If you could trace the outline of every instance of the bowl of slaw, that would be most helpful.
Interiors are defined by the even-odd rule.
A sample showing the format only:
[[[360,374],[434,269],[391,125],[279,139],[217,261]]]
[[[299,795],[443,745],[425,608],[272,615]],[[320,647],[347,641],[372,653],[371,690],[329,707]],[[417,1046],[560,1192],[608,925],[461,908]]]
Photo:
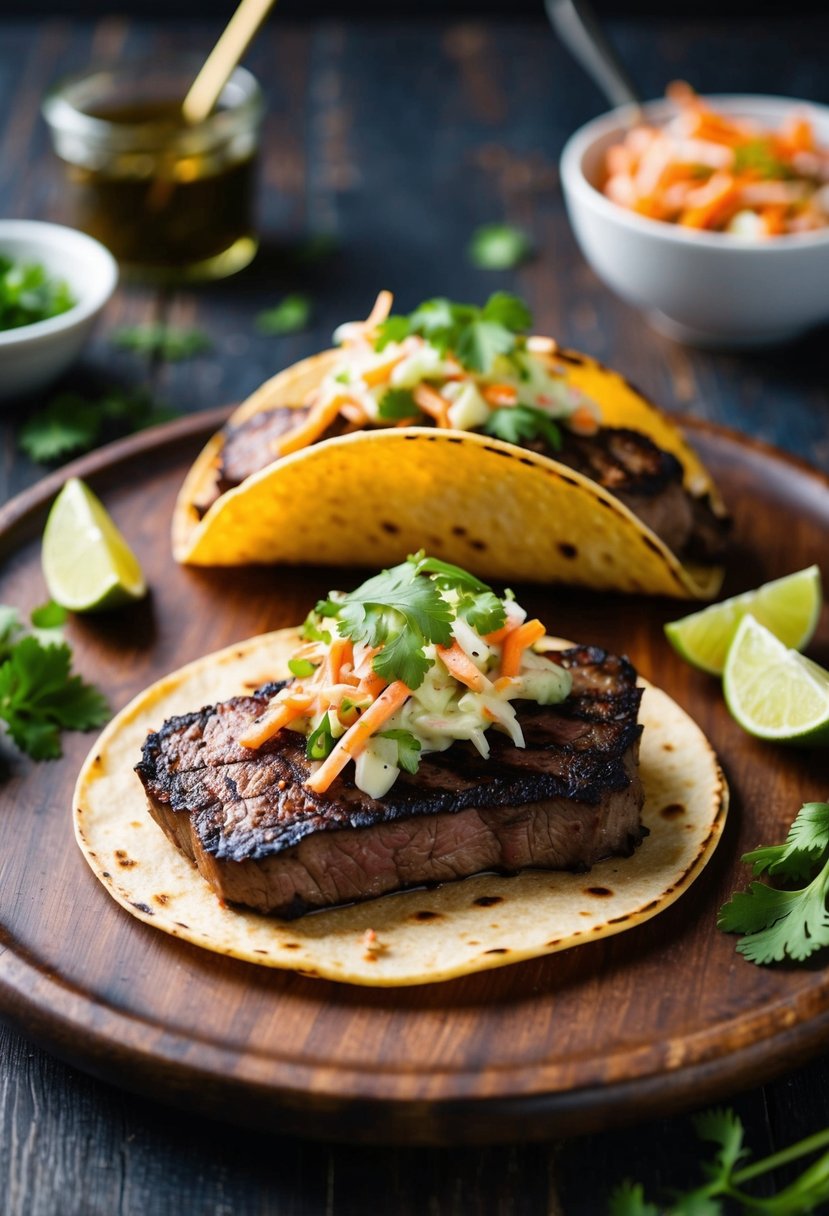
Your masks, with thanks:
[[[701,346],[737,348],[778,344],[793,339],[829,319],[829,213],[824,227],[811,226],[795,231],[766,232],[761,209],[739,203],[736,210],[719,216],[719,228],[666,220],[633,208],[604,194],[615,149],[624,146],[629,132],[640,124],[669,130],[681,107],[671,98],[648,102],[640,109],[625,106],[591,121],[570,136],[561,157],[561,180],[570,221],[582,253],[600,279],[622,299],[643,311],[653,326],[674,339]],[[794,99],[755,95],[717,95],[704,98],[705,108],[762,132],[777,131],[806,119],[820,147],[829,149],[829,107]],[[809,205],[821,209],[827,194],[822,193]],[[716,167],[698,185],[707,187]]]

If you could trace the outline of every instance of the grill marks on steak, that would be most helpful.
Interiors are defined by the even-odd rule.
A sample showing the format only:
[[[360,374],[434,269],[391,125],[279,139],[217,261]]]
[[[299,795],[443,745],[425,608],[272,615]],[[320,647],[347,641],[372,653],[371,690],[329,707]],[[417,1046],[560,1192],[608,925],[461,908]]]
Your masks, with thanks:
[[[239,746],[235,737],[264,707],[277,685],[171,720],[147,738],[137,771],[147,793],[151,812],[173,843],[196,864],[218,895],[229,901],[287,917],[316,909],[491,870],[513,872],[526,868],[583,868],[608,855],[629,853],[642,836],[639,818],[643,796],[637,772],[639,691],[629,662],[593,648],[579,646],[556,656],[573,673],[573,694],[561,705],[544,707],[528,702],[516,703],[528,747],[517,749],[504,734],[488,731],[493,755],[486,761],[466,742],[423,757],[416,777],[403,772],[385,798],[374,800],[343,775],[321,796],[303,787],[312,765],[305,757],[305,737],[285,729],[256,752]]]
[[[578,436],[562,426],[562,448],[553,450],[543,439],[524,440],[520,446],[558,461],[591,479],[618,498],[676,554],[706,563],[718,561],[724,554],[729,522],[713,512],[709,498],[694,498],[684,489],[682,466],[673,455],[658,447],[644,434],[626,428],[604,427],[591,437]],[[243,423],[227,426],[217,468],[214,499],[275,460],[273,444],[305,419],[307,408],[282,407],[258,413]],[[340,416],[320,438],[327,439],[358,429]],[[429,426],[433,420],[426,418],[423,424]]]

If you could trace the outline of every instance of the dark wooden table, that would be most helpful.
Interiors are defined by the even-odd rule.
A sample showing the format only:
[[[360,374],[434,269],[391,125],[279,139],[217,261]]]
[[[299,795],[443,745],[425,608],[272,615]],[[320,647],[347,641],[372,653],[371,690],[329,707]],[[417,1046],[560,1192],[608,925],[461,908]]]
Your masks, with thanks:
[[[501,287],[527,296],[540,329],[617,366],[667,408],[726,423],[792,451],[829,472],[828,331],[784,351],[740,357],[688,351],[648,331],[638,315],[609,296],[578,256],[563,210],[555,165],[567,133],[606,107],[542,23],[289,25],[274,20],[249,57],[268,97],[260,207],[263,249],[255,263],[235,279],[196,291],[165,293],[124,285],[112,303],[85,360],[63,387],[88,391],[116,383],[143,384],[183,413],[239,400],[278,368],[323,346],[339,320],[364,315],[380,285],[394,289],[404,310],[434,293],[476,300]],[[630,1175],[653,1187],[682,1185],[695,1177],[696,1148],[689,1118],[681,1116],[638,1127],[634,1108],[627,1127],[565,1143],[485,1149],[354,1149],[281,1139],[218,1125],[116,1091],[55,1061],[10,1030],[0,1031],[0,1207],[11,1216],[198,1213],[356,1216],[365,1212],[600,1216],[612,1184]],[[58,76],[95,60],[209,46],[213,26],[147,25],[113,19],[91,26],[57,22],[0,25],[0,215],[63,220],[61,181],[38,110],[43,90]],[[771,92],[825,101],[829,20],[805,20],[751,25],[616,23],[611,32],[648,97],[676,76],[692,80],[701,91]],[[829,1060],[822,1061],[734,1099],[756,1153],[771,1151],[829,1122]],[[187,363],[165,364],[114,351],[107,337],[115,326],[154,318],[205,329],[214,341],[211,352]],[[539,256],[516,272],[488,273],[472,268],[463,251],[476,225],[504,219],[527,229]],[[255,331],[254,316],[290,290],[310,291],[314,301],[313,328],[294,337],[268,338]],[[16,428],[35,401],[4,413],[0,489],[4,500],[43,474],[16,449]],[[337,252],[310,263],[303,255],[308,236],[334,237]]]

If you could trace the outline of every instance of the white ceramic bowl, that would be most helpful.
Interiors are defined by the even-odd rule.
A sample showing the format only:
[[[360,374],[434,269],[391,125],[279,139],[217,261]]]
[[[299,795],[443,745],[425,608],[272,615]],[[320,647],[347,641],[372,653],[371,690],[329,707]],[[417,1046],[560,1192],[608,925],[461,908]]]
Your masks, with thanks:
[[[561,179],[569,217],[581,251],[601,280],[624,300],[643,310],[657,329],[677,339],[704,346],[741,347],[773,344],[791,339],[829,318],[829,229],[753,241],[725,233],[700,232],[640,216],[607,199],[598,188],[606,150],[621,140],[629,123],[631,109],[624,107],[586,123],[569,138],[561,157]],[[775,128],[793,111],[809,114],[821,143],[829,145],[829,108],[798,100],[763,96],[722,95],[706,97],[716,109]],[[646,120],[660,125],[676,112],[670,102],[661,99],[643,106]]]
[[[117,264],[111,254],[96,240],[73,229],[41,221],[0,220],[0,253],[17,262],[42,264],[50,277],[66,280],[76,304],[58,316],[9,330],[0,330],[0,397],[6,401],[44,387],[63,373],[78,356],[96,320],[114,291],[118,278]]]

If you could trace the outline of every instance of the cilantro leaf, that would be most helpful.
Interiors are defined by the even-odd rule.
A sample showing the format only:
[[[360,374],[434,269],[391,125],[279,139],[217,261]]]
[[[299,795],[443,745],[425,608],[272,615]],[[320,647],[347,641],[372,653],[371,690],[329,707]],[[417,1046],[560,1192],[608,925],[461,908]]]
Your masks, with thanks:
[[[389,421],[400,421],[417,417],[422,413],[414,400],[412,390],[400,388],[389,388],[378,401],[378,418]]]
[[[0,662],[5,661],[11,650],[12,644],[23,628],[18,610],[8,605],[0,605]]]
[[[502,603],[491,590],[473,595],[464,595],[460,597],[457,605],[458,615],[462,616],[474,630],[483,636],[499,629],[505,624],[506,614]]]
[[[101,412],[95,405],[76,394],[62,394],[55,398],[42,410],[36,412],[25,422],[18,435],[18,444],[25,454],[38,463],[48,463],[66,456],[89,450],[98,439],[102,426]]]
[[[53,629],[61,627],[67,620],[67,610],[53,601],[48,601],[31,612],[31,622],[36,628],[45,629]]]
[[[273,336],[282,336],[300,332],[308,327],[312,312],[312,303],[309,295],[302,293],[295,293],[285,296],[276,307],[258,312],[256,319],[256,327],[261,333]]]
[[[99,692],[76,675],[71,675],[71,650],[66,644],[44,646],[34,636],[26,636],[15,644],[6,660],[0,666],[0,717],[6,724],[9,735],[20,749],[36,760],[56,758],[61,755],[60,728],[85,730],[103,723],[110,714],[105,700]]]
[[[491,295],[484,306],[482,315],[484,320],[497,322],[514,332],[518,332],[529,329],[532,325],[532,315],[526,303],[517,296],[504,292],[496,292]]]
[[[401,729],[393,729],[378,733],[379,737],[394,740],[398,745],[398,767],[411,774],[415,774],[418,770],[420,761],[421,743],[412,733]]]
[[[104,438],[105,427],[113,435],[142,429],[177,416],[175,411],[156,402],[145,388],[123,390],[114,387],[98,400],[87,399],[77,394],[61,394],[48,403],[44,409],[33,414],[23,426],[18,436],[18,446],[32,459],[40,463],[51,463],[66,457],[88,451]]]
[[[0,330],[14,329],[48,319],[68,311],[76,302],[67,283],[50,277],[43,265],[37,263],[21,264],[0,255]]]
[[[494,223],[479,227],[472,235],[467,251],[469,259],[479,269],[497,270],[515,268],[530,257],[532,250],[532,243],[524,232],[513,226],[501,223]]]
[[[560,449],[562,440],[559,426],[546,411],[527,405],[520,404],[515,406],[496,409],[491,412],[483,427],[484,433],[514,444],[520,444],[522,440],[542,439],[554,450]]]
[[[208,351],[212,348],[212,340],[205,332],[195,329],[178,328],[159,323],[147,323],[122,327],[111,333],[110,341],[117,349],[143,355],[158,356],[162,359],[171,362],[183,360]]]
[[[641,1184],[625,1180],[611,1193],[609,1204],[609,1216],[660,1216],[659,1210],[656,1206],[645,1201],[643,1188]]]
[[[448,646],[451,638],[451,608],[431,579],[419,576],[415,566],[406,561],[373,577],[343,598],[339,605],[339,633],[357,642],[383,647],[373,659],[373,669],[389,681],[400,679],[412,689],[419,687],[430,667],[423,649],[430,642]]]
[[[515,347],[515,337],[506,326],[499,322],[486,320],[475,320],[464,328],[458,341],[456,353],[462,364],[470,369],[486,375],[491,369],[494,361],[498,356],[511,353]]]
[[[419,553],[408,556],[407,561],[414,565],[418,573],[425,573],[438,575],[438,585],[455,588],[464,588],[477,592],[490,591],[489,587],[475,576],[458,566],[436,558],[426,557],[422,549]]]
[[[726,1183],[738,1163],[749,1154],[744,1145],[744,1129],[741,1121],[731,1109],[713,1109],[702,1113],[694,1119],[694,1127],[699,1138],[717,1144],[720,1148],[713,1161],[705,1167],[706,1175],[722,1183]]]
[[[390,342],[401,342],[411,333],[411,326],[409,318],[402,315],[391,315],[377,327],[377,334],[374,344],[375,351],[381,352]]]
[[[755,875],[766,874],[785,883],[812,878],[803,887],[791,889],[753,881],[747,891],[735,893],[719,912],[718,925],[723,931],[744,933],[737,946],[738,951],[750,961],[760,964],[779,962],[786,958],[802,961],[819,949],[829,945],[829,910],[826,903],[829,890],[829,803],[805,803],[795,818],[783,845],[766,846],[744,855],[743,860],[751,864]]]

